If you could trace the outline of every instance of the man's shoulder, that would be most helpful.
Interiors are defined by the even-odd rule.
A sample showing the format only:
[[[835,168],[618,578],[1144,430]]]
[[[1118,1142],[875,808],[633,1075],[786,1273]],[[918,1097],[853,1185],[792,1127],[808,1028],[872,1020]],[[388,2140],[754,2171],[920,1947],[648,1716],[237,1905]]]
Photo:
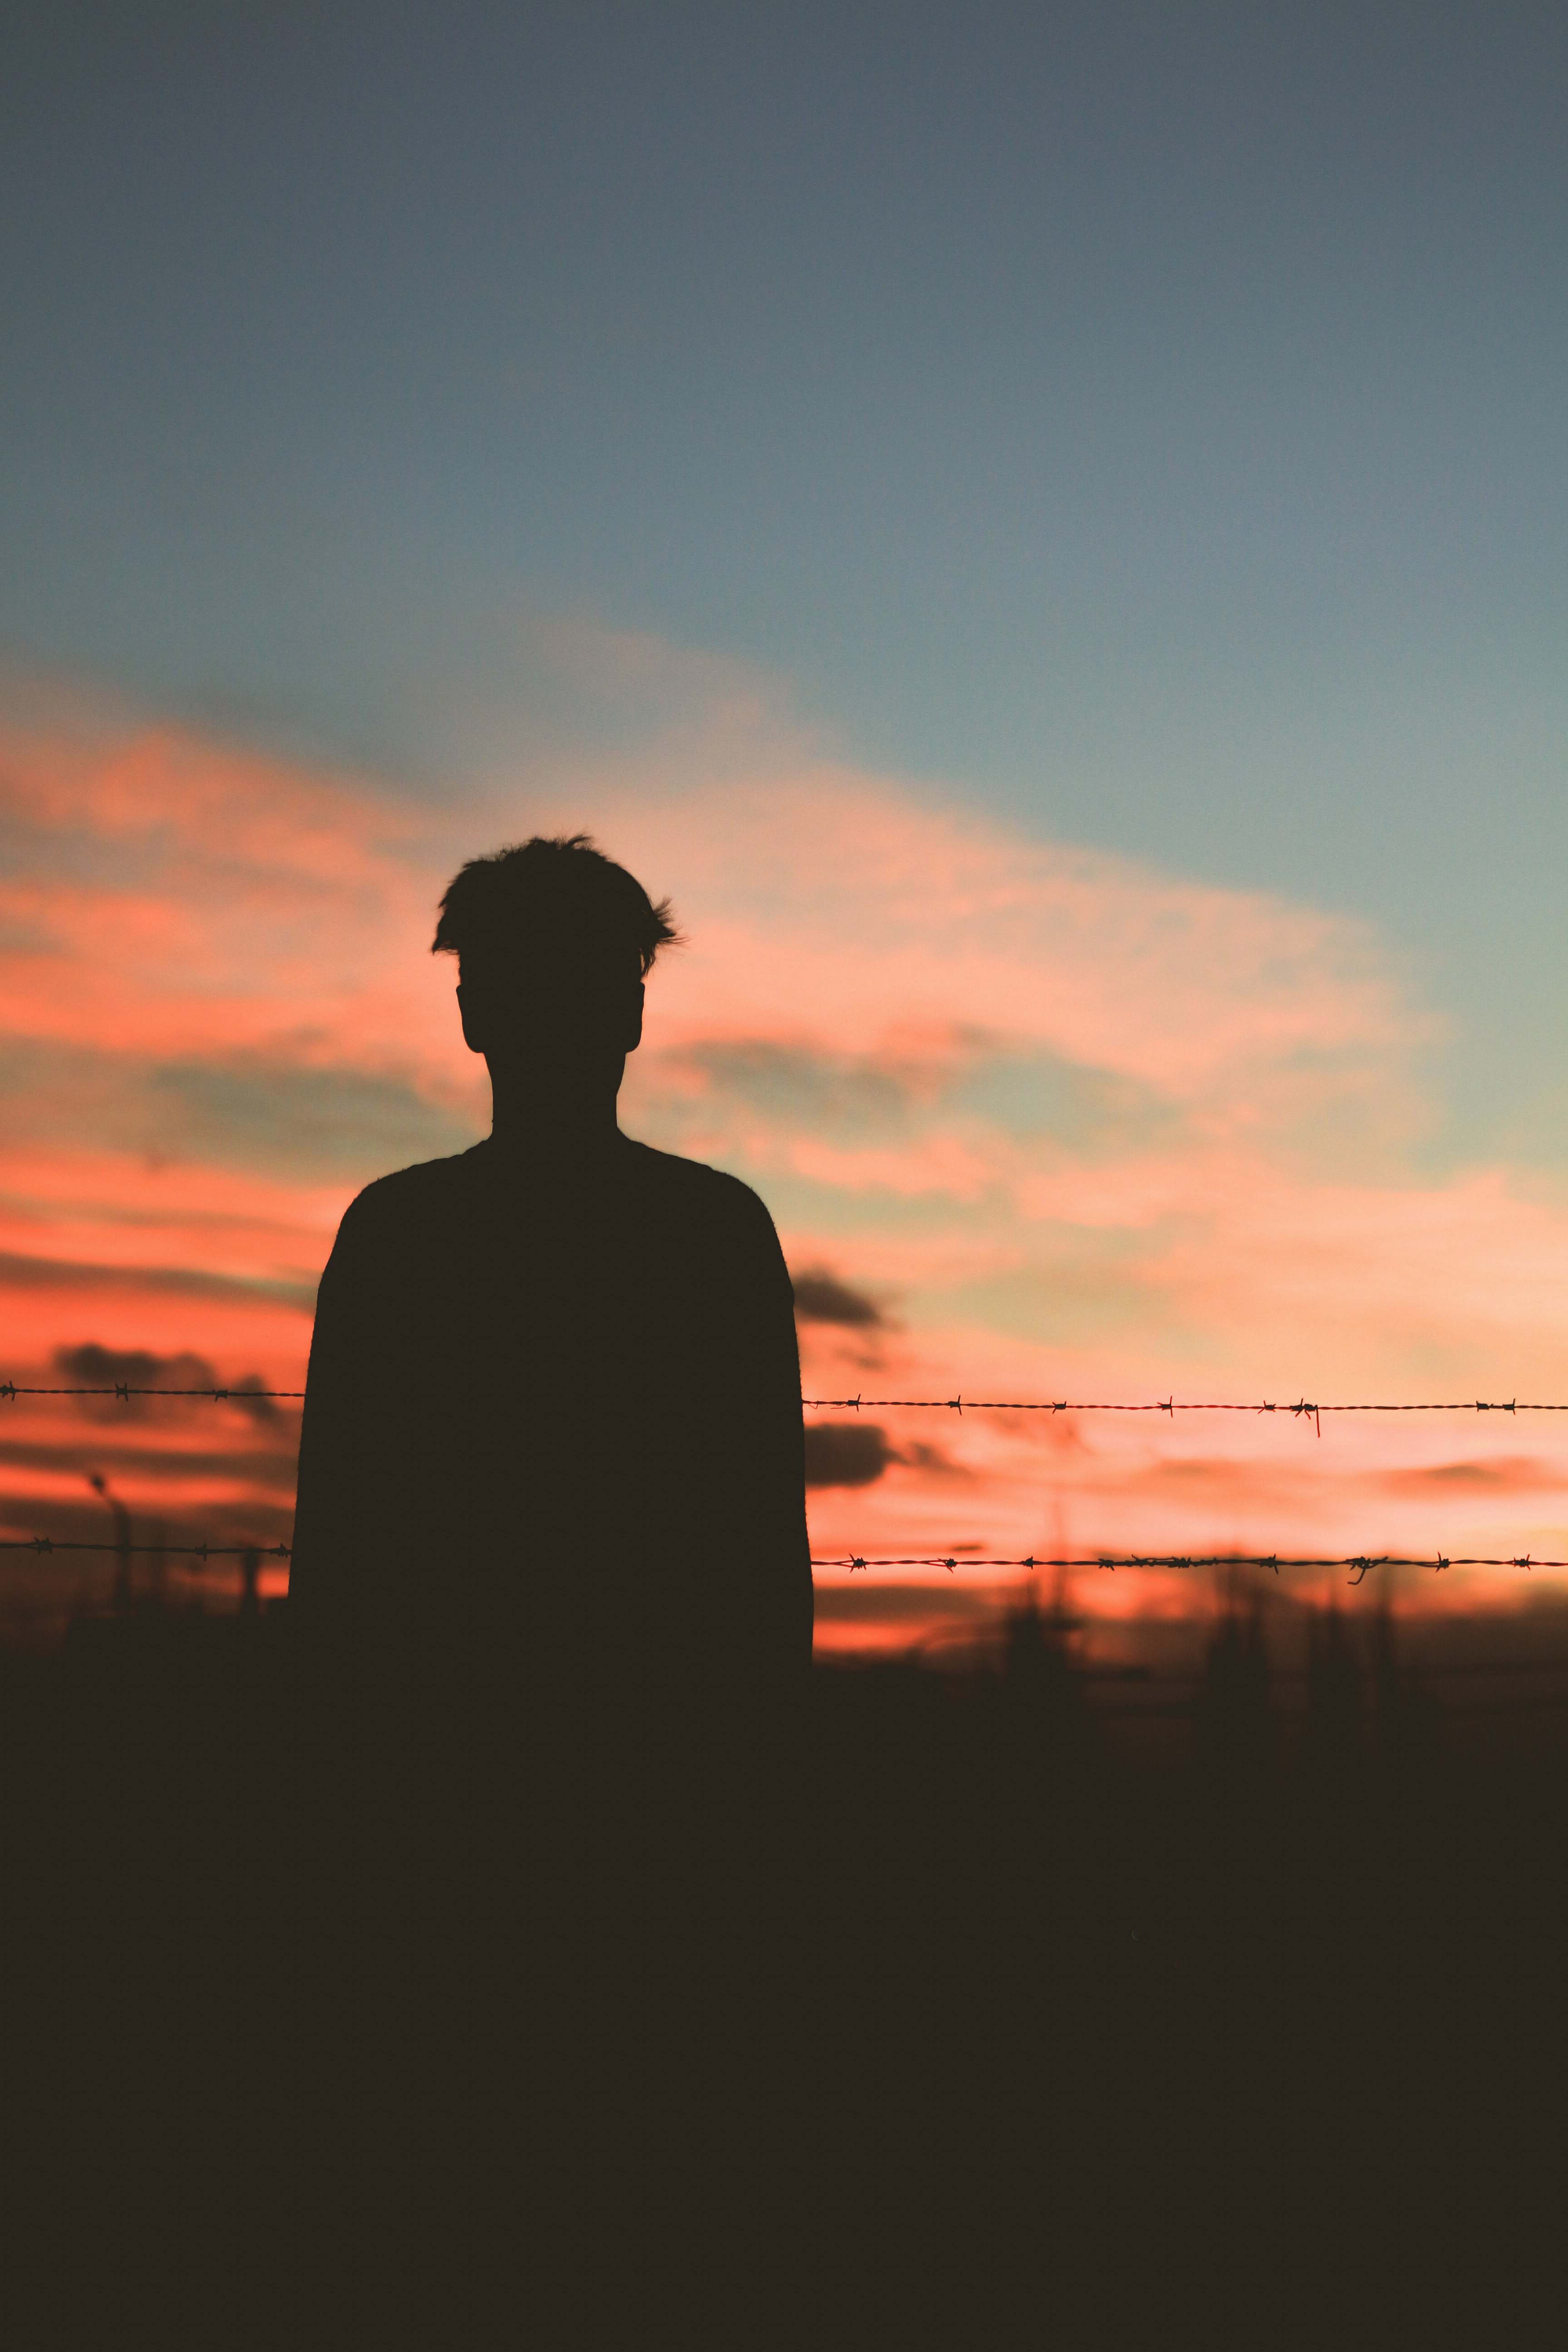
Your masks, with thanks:
[[[664,1245],[735,1300],[789,1296],[789,1280],[779,1240],[770,1212],[758,1194],[739,1178],[702,1162],[637,1144],[631,1166],[649,1213],[649,1231],[662,1235]]]
[[[726,1221],[738,1226],[772,1229],[772,1217],[759,1195],[739,1178],[703,1162],[660,1150],[638,1141],[632,1148],[637,1156],[634,1164],[641,1181],[696,1214]]]
[[[356,1195],[344,1213],[341,1230],[368,1234],[417,1222],[427,1213],[438,1209],[475,1181],[474,1150],[408,1166],[375,1179]]]
[[[424,1229],[443,1230],[464,1216],[464,1203],[475,1196],[487,1197],[487,1150],[480,1144],[465,1152],[410,1166],[376,1179],[357,1194],[342,1216],[339,1237],[352,1249],[407,1243]],[[679,1224],[714,1237],[731,1236],[737,1245],[778,1250],[771,1214],[758,1194],[739,1178],[702,1162],[628,1139],[624,1167],[634,1186]]]

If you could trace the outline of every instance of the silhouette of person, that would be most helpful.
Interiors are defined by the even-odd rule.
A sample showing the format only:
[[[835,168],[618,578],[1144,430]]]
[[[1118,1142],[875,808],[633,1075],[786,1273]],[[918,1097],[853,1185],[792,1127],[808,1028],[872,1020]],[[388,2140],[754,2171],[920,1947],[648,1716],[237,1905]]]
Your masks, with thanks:
[[[304,1408],[290,1598],[296,1615],[362,1628],[410,1607],[484,1606],[612,1580],[616,1613],[595,1627],[616,1651],[616,1627],[636,1623],[635,1654],[663,1671],[691,1640],[686,1613],[697,1600],[755,1643],[754,1666],[797,1667],[808,1654],[812,1609],[792,1293],[772,1221],[753,1192],[731,1177],[627,1139],[616,1122],[625,1058],[641,1041],[645,976],[673,927],[630,876],[581,837],[528,843],[467,865],[444,896],[433,951],[457,953],[464,1040],[489,1066],[494,1108],[491,1138],[468,1151],[373,1182],[346,1212],[321,1284]]]
[[[317,1695],[300,1798],[318,1843],[308,1967],[328,1990],[305,2040],[331,2051],[363,2034],[351,2103],[359,2120],[338,2160],[384,2232],[358,2268],[386,2294],[413,2239],[388,2217],[417,2213],[428,2288],[450,2329],[458,2280],[510,2302],[497,2269],[527,2214],[526,2298],[531,2322],[564,2342],[573,2299],[636,2260],[645,2326],[653,2265],[686,2313],[715,2294],[715,2151],[731,2203],[721,2241],[733,2265],[757,2213],[731,2193],[757,2153],[758,2067],[779,1968],[793,1711],[811,1656],[812,1601],[793,1294],[773,1223],[757,1195],[731,1176],[627,1139],[616,1121],[626,1056],[641,1042],[646,974],[675,929],[634,877],[579,836],[532,840],[467,864],[444,895],[433,951],[458,955],[463,1036],[491,1075],[493,1132],[470,1150],[381,1178],[348,1207],[321,1282],[303,1414],[289,1612]],[[584,2250],[608,2198],[619,2256],[596,2263]]]

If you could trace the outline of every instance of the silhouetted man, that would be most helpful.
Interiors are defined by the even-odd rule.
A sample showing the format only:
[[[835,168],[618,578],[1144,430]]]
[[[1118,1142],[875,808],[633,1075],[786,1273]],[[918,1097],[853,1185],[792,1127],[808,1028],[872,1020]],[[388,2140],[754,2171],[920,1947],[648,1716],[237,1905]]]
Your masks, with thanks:
[[[388,1619],[499,1611],[603,1639],[602,1667],[665,1670],[716,1639],[748,1673],[797,1669],[810,1654],[811,1586],[805,1524],[798,1370],[789,1282],[771,1221],[756,1195],[732,1178],[629,1140],[615,1116],[626,1056],[641,1040],[645,976],[673,928],[633,877],[580,837],[528,844],[467,865],[444,896],[434,950],[458,954],[463,1036],[491,1073],[494,1131],[484,1144],[375,1181],[347,1210],[321,1284],[304,1412],[290,1601],[299,1615],[372,1641]],[[595,1588],[614,1595],[608,1614],[592,1608]]]
[[[712,2200],[742,2180],[756,2149],[777,1930],[792,1702],[810,1659],[812,1609],[793,1295],[770,1216],[737,1180],[625,1138],[615,1112],[626,1055],[641,1041],[645,977],[673,927],[634,878],[580,836],[529,843],[467,864],[445,895],[433,950],[458,954],[463,1036],[491,1073],[493,1134],[474,1149],[373,1182],[346,1211],[320,1288],[303,1419],[289,1609],[317,1694],[300,1758],[321,1889],[306,1970],[339,1985],[304,2040],[362,2052],[342,2088],[353,2127],[335,2161],[384,2235],[340,2266],[348,2323],[388,2325],[409,2238],[387,2215],[417,2216],[426,2287],[451,2329],[459,2282],[566,2342],[574,2301],[631,2264],[647,2325],[663,2262],[670,2311],[748,2299],[741,2242],[757,2217],[742,2195],[721,2225]],[[366,2278],[392,2297],[379,2315],[357,2307]]]

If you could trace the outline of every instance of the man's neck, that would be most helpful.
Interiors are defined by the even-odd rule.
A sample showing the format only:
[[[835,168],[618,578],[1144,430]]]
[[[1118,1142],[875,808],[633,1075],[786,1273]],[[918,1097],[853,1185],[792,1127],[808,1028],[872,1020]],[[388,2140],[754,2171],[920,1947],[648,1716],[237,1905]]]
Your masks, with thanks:
[[[609,1157],[625,1142],[616,1120],[615,1098],[590,1104],[552,1105],[534,1098],[514,1104],[498,1091],[494,1103],[491,1140],[500,1154],[543,1172],[574,1170]]]

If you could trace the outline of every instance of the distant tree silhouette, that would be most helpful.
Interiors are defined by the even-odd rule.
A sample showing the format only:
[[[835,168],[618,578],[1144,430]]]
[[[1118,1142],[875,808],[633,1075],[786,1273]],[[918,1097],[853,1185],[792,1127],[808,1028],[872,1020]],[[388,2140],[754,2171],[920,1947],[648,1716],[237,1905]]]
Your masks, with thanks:
[[[103,1473],[89,1473],[88,1482],[105,1502],[112,1514],[116,1531],[117,1565],[114,1590],[114,1606],[120,1610],[129,1609],[133,1598],[132,1553],[132,1529],[129,1511],[118,1496],[113,1494]]]

